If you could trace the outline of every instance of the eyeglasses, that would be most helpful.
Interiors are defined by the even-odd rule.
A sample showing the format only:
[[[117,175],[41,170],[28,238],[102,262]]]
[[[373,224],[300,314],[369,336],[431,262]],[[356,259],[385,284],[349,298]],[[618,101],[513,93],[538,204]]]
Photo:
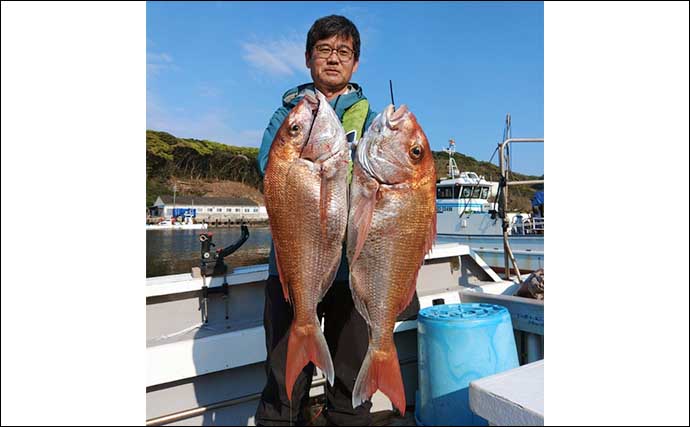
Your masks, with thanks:
[[[329,58],[334,50],[341,61],[346,62],[352,59],[354,51],[347,47],[333,48],[327,45],[320,45],[315,47],[316,56],[321,59],[325,59]]]

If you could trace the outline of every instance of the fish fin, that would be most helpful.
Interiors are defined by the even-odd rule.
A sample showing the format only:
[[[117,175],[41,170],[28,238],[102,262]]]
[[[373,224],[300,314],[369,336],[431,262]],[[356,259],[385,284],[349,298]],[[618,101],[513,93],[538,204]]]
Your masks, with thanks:
[[[293,321],[288,339],[288,344],[285,377],[285,382],[288,399],[291,401],[292,393],[295,382],[297,378],[307,364],[311,361],[324,372],[328,381],[332,386],[334,383],[334,370],[330,352],[317,318],[315,316],[315,323],[307,326],[296,326]]]
[[[378,183],[372,180],[374,184],[371,192],[364,197],[362,197],[354,208],[353,221],[353,230],[356,234],[356,243],[353,257],[349,261],[352,266],[359,256],[362,250],[370,229],[379,189]]]
[[[321,289],[320,300],[322,300],[329,289],[335,280],[337,273],[339,269],[342,257],[342,250],[340,255],[337,259],[330,271],[324,276],[324,280],[322,284]]]
[[[430,222],[424,246],[424,256],[431,250],[434,243],[436,239],[437,233],[437,220],[436,209],[434,205],[434,213]],[[422,261],[423,264],[423,258]]]
[[[397,311],[396,315],[398,315],[404,311],[410,304],[412,300],[416,290],[416,284],[418,275],[418,271],[414,276],[414,277],[409,284],[407,290],[408,294],[404,297],[406,298],[400,300],[400,304]]]
[[[404,415],[406,406],[405,392],[400,369],[397,353],[395,346],[391,346],[387,351],[372,351],[371,346],[368,351],[360,370],[355,383],[352,396],[352,405],[354,409],[366,401],[370,400],[371,396],[378,390],[385,394],[390,400],[393,405]]]
[[[357,311],[364,319],[369,327],[371,327],[371,322],[368,311],[366,305],[363,300],[359,298],[358,293],[354,291],[357,286],[357,279],[350,272],[349,279],[349,283],[352,299],[355,307]]]
[[[288,283],[285,279],[281,265],[277,247],[276,248],[274,244],[274,253],[276,261],[276,264],[278,271],[282,289],[283,291],[284,299],[288,302],[290,302]]]

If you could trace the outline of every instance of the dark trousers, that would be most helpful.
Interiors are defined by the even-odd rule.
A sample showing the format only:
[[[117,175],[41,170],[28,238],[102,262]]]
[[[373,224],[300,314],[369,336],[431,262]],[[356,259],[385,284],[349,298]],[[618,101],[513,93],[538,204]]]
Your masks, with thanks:
[[[354,307],[348,283],[335,281],[317,308],[319,319],[324,318],[324,333],[332,358],[335,374],[334,386],[326,385],[326,398],[327,402],[325,414],[328,421],[335,425],[354,425],[365,426],[370,425],[370,415],[371,403],[367,402],[354,409],[352,407],[352,390],[368,347],[368,329],[365,321]],[[267,381],[256,413],[255,422],[261,425],[304,425],[308,420],[304,419],[309,398],[309,392],[315,367],[311,362],[304,369],[294,384],[292,406],[288,400],[285,385],[285,367],[287,355],[288,334],[293,315],[292,307],[284,299],[279,278],[270,275],[266,282],[265,297],[264,324],[267,354],[266,367]]]

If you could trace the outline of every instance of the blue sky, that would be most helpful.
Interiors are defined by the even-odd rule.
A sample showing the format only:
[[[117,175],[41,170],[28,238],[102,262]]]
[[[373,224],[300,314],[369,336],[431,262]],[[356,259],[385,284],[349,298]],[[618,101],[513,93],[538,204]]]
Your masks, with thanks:
[[[396,105],[407,104],[417,117],[435,151],[442,149],[451,137],[455,139],[457,151],[487,162],[502,136],[506,112],[512,115],[512,137],[543,137],[544,94],[543,3],[379,2],[147,2],[147,128],[169,132],[180,137],[192,137],[243,146],[259,146],[264,129],[287,89],[312,80],[304,63],[306,32],[317,18],[331,14],[342,14],[358,26],[362,41],[359,69],[351,80],[359,83],[376,111],[381,111],[390,101],[388,80],[393,80]],[[513,170],[541,176],[544,170],[543,144],[521,144],[513,149]]]

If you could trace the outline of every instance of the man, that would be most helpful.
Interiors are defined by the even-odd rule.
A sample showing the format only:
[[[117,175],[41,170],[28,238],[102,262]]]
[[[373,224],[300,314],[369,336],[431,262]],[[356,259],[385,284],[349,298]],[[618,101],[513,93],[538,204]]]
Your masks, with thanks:
[[[264,174],[271,145],[277,131],[290,111],[304,95],[317,89],[327,98],[341,121],[350,141],[358,140],[377,114],[371,109],[361,87],[349,81],[359,64],[360,38],[356,26],[345,17],[332,15],[317,20],[308,32],[305,55],[306,65],[310,70],[313,83],[304,84],[287,91],[283,96],[282,105],[274,114],[264,134],[258,158],[260,170]],[[365,321],[354,308],[348,282],[348,267],[344,249],[342,259],[335,281],[316,310],[324,320],[324,334],[333,360],[335,379],[333,386],[327,385],[325,416],[328,422],[334,425],[370,425],[370,401],[353,409],[351,402],[352,389],[368,347],[368,329]],[[272,247],[269,259],[269,277],[266,283],[264,321],[267,354],[266,367],[267,381],[256,413],[255,422],[259,425],[294,425],[309,422],[305,418],[314,365],[309,362],[295,382],[291,406],[286,394],[285,379],[288,333],[292,320],[292,307],[284,299]]]

